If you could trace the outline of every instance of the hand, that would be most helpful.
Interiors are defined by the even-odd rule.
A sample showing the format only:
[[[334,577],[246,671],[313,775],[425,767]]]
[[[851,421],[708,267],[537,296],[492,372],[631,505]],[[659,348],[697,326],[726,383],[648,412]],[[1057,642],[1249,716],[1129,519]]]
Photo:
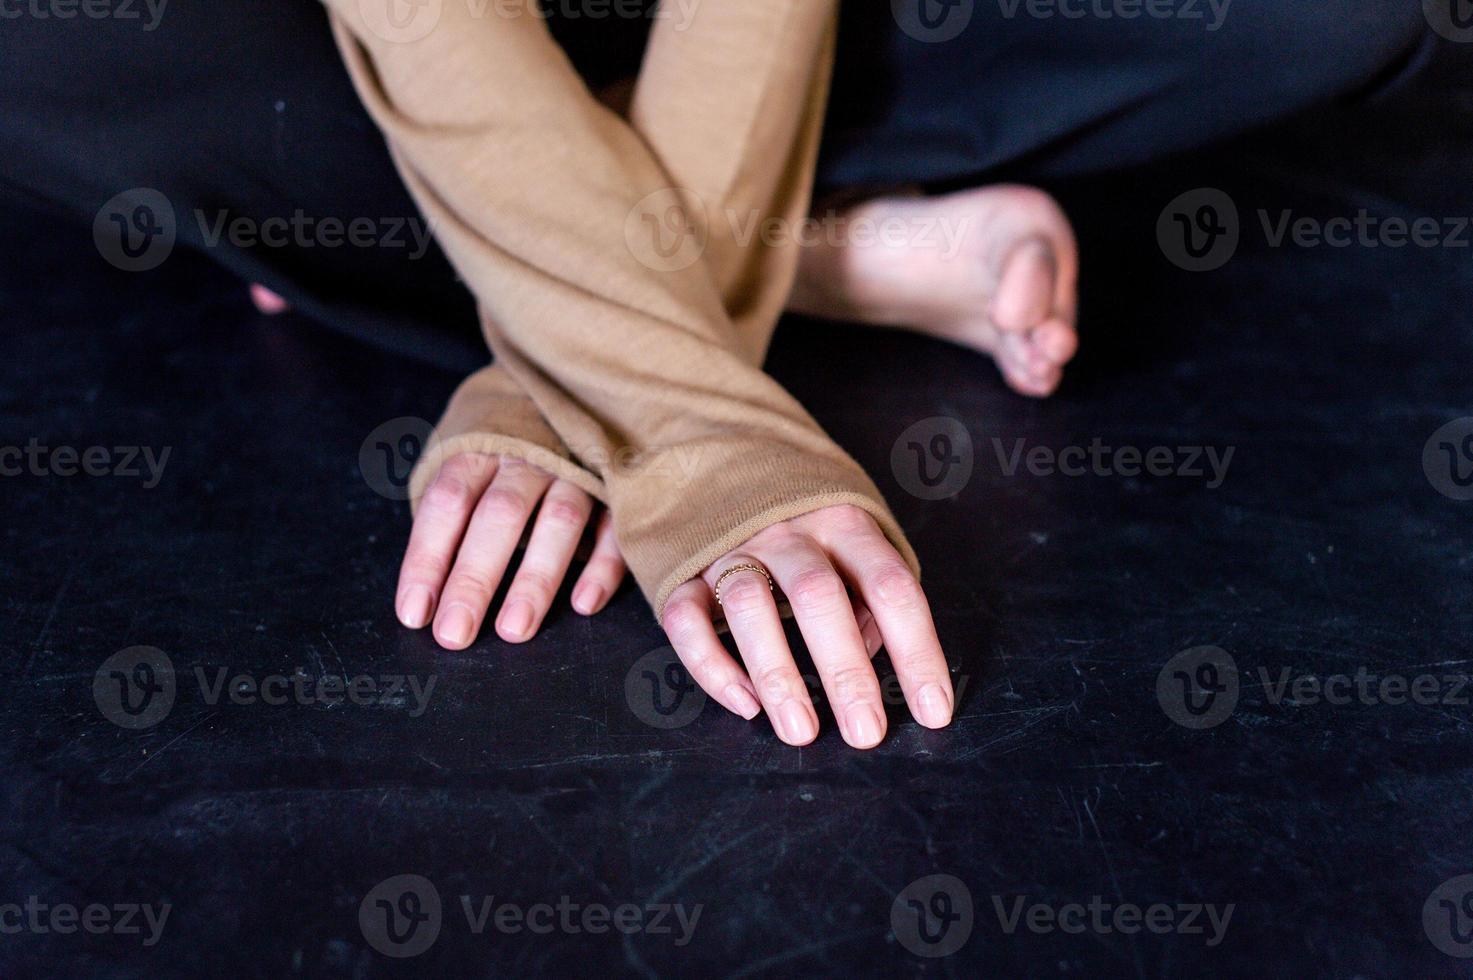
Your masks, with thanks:
[[[593,511],[594,501],[581,489],[516,458],[465,452],[446,461],[421,498],[401,570],[395,608],[402,624],[418,630],[434,619],[434,637],[445,649],[462,650],[474,641],[534,509],[538,512],[526,550],[496,621],[496,632],[506,642],[521,643],[531,638],[540,626],[562,582]],[[571,605],[587,616],[601,610],[617,589],[626,570],[606,511],[599,522],[593,551],[572,592]]]
[[[951,721],[954,704],[949,674],[926,599],[915,576],[869,515],[857,507],[836,505],[767,528],[674,591],[662,611],[662,624],[691,677],[716,701],[749,720],[764,707],[779,737],[792,746],[809,744],[818,734],[817,716],[787,644],[775,599],[764,576],[748,569],[728,575],[721,584],[722,610],[746,668],[745,673],[720,644],[713,623],[715,582],[727,570],[742,563],[765,566],[789,601],[846,742],[859,749],[880,743],[887,727],[879,683],[869,659],[883,643],[888,649],[913,717],[929,728],[941,728]]]

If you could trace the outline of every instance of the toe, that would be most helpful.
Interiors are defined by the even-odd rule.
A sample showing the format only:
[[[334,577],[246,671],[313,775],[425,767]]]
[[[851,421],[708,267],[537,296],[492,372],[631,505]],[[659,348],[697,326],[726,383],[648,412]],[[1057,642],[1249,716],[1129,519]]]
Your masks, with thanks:
[[[249,291],[250,298],[260,313],[267,315],[276,315],[286,312],[289,308],[289,304],[280,296],[260,284],[251,284]]]
[[[1030,329],[1048,317],[1053,310],[1056,287],[1056,263],[1053,248],[1045,239],[1030,238],[1017,243],[1005,260],[990,310],[991,319],[1004,331],[1018,331]]]
[[[1043,356],[1035,347],[1029,334],[1007,332],[1002,334],[1000,345],[995,355],[997,363],[1008,385],[1017,392],[1026,396],[1042,398],[1051,395],[1059,385],[1062,375],[1062,364]]]
[[[1029,336],[1030,344],[1037,357],[1053,365],[1062,365],[1068,363],[1076,354],[1078,347],[1078,336],[1075,329],[1060,319],[1049,319],[1033,329]]]

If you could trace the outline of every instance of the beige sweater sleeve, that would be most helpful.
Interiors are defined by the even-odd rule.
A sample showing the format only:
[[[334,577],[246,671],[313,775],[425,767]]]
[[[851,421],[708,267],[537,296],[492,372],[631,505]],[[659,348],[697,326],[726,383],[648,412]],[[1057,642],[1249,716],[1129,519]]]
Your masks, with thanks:
[[[757,364],[791,282],[792,247],[747,252],[730,242],[727,203],[770,197],[758,214],[801,214],[806,207],[811,151],[829,66],[835,0],[705,0],[691,29],[726,15],[729,34],[708,34],[709,54],[730,71],[686,90],[709,115],[714,144],[648,141],[591,96],[538,15],[518,2],[443,3],[434,29],[410,41],[364,22],[356,0],[327,0],[359,93],[385,132],[397,163],[445,249],[482,304],[485,332],[498,362],[535,403],[577,463],[597,476],[628,564],[657,613],[673,589],[768,525],[827,506],[849,502],[872,514],[913,567],[915,557],[870,479]],[[680,192],[657,152],[680,161],[684,173],[711,176]],[[678,202],[685,202],[690,234],[680,224]],[[473,402],[478,393],[464,388],[457,398]]]
[[[426,452],[421,455],[411,476],[409,490],[411,501],[417,502],[445,461],[462,453],[473,452],[517,457],[577,486],[600,500],[606,495],[601,478],[574,460],[558,433],[545,420],[539,408],[504,367],[495,363],[473,373],[457,387],[438,423]]]

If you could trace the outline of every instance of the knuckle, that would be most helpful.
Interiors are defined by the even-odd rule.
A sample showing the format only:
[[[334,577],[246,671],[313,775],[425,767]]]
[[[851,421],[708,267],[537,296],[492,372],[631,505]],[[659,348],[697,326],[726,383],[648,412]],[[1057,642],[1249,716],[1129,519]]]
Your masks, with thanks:
[[[484,473],[488,467],[494,464],[494,458],[481,453],[459,453],[444,462],[442,472],[462,481],[471,481]]]
[[[831,567],[824,565],[814,565],[800,571],[794,576],[788,596],[795,604],[810,608],[835,606],[847,597],[847,591],[843,582]]]
[[[834,673],[825,683],[831,702],[840,707],[859,703],[871,703],[878,702],[880,698],[879,683],[873,670],[867,666],[856,666],[842,669]]]
[[[802,685],[801,680],[794,669],[774,666],[758,671],[752,678],[760,698],[764,703],[776,705],[797,698]]]
[[[524,566],[517,574],[513,584],[513,591],[535,601],[540,601],[551,597],[557,591],[558,581],[544,571],[536,568],[528,568]]]
[[[688,674],[699,682],[705,680],[713,680],[716,666],[715,659],[710,653],[700,648],[685,652],[680,652],[679,657]]]
[[[742,572],[727,579],[722,588],[721,602],[723,609],[729,617],[747,617],[772,604],[770,590],[766,580],[752,572]]]
[[[565,496],[549,496],[544,500],[541,511],[541,518],[554,525],[569,529],[580,530],[586,525],[589,516],[590,508],[578,500]]]
[[[621,559],[616,556],[593,556],[585,568],[585,575],[603,583],[610,583],[619,579],[623,575],[624,567]]]
[[[488,598],[494,593],[496,584],[488,575],[479,570],[469,570],[457,569],[451,575],[446,585],[446,595],[474,596],[478,598]]]
[[[699,636],[705,613],[696,602],[689,600],[677,600],[668,604],[665,610],[662,624],[670,638],[678,642],[689,640]]]
[[[425,507],[440,510],[452,510],[461,508],[469,501],[470,487],[464,480],[456,476],[448,467],[440,471],[425,492],[422,502]]]
[[[873,587],[877,599],[887,607],[893,610],[907,610],[917,607],[922,601],[919,585],[911,571],[904,563],[897,560],[890,560],[877,567],[872,574]]]
[[[519,526],[524,522],[529,510],[528,500],[519,492],[506,486],[493,486],[483,495],[481,503],[486,520],[495,525],[501,526],[514,525]]]
[[[427,552],[417,552],[407,555],[401,570],[401,580],[438,584],[444,579],[447,569],[447,562]]]
[[[931,682],[945,683],[949,681],[949,672],[944,657],[939,650],[918,649],[901,652],[891,650],[891,662],[897,674],[906,678],[919,687]]]
[[[834,529],[842,533],[853,533],[868,529],[874,522],[867,512],[854,505],[844,504],[830,509],[826,516]]]

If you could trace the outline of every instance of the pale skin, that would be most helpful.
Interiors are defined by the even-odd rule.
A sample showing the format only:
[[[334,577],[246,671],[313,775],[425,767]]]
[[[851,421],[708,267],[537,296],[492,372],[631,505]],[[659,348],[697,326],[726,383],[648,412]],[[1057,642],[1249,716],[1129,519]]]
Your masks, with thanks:
[[[716,580],[734,566],[755,564],[767,569],[791,608],[846,743],[864,750],[882,742],[887,720],[871,659],[882,645],[887,649],[914,719],[931,729],[949,725],[955,706],[949,672],[923,589],[873,520],[857,507],[824,508],[765,529],[674,591],[661,613],[662,626],[693,680],[721,706],[749,720],[765,712],[780,740],[802,746],[817,738],[820,723],[783,631],[776,598],[761,573],[739,570],[722,581],[721,609],[741,659],[733,659],[717,636]],[[937,198],[897,197],[865,202],[846,213],[851,219],[943,219],[960,232],[953,245],[819,242],[804,248],[789,310],[833,319],[910,329],[991,354],[1009,387],[1038,398],[1053,393],[1078,345],[1075,324],[1079,254],[1069,222],[1050,197],[1032,188],[997,185]],[[569,594],[574,611],[589,616],[605,607],[626,575],[609,518],[584,491],[518,460],[466,453],[446,462],[420,501],[400,574],[395,607],[402,624],[413,629],[429,627],[440,646],[459,651],[474,642],[508,573],[512,578],[493,624],[498,637],[509,643],[526,642],[538,631],[573,563],[575,550],[596,515],[593,550]],[[280,312],[286,305],[260,286],[250,294],[262,312]],[[515,550],[530,524],[530,538],[518,564]]]

